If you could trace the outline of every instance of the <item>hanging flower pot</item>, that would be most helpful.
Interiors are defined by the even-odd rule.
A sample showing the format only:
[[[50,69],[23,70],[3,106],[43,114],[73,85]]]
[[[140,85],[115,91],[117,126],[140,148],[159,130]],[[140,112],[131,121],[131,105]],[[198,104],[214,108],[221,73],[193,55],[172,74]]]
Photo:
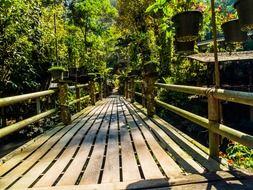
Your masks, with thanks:
[[[77,78],[78,68],[69,68],[69,80],[74,81],[72,82],[77,82]]]
[[[69,78],[69,71],[64,71],[63,74],[63,78],[64,80],[68,80]]]
[[[175,41],[175,51],[180,54],[191,53],[195,50],[194,49],[195,41],[183,42],[179,42],[175,40],[174,43]]]
[[[86,68],[87,67],[82,66],[84,67],[80,67],[78,70],[77,77],[77,81],[80,83],[84,84],[88,82],[88,72]]]
[[[48,69],[48,70],[51,74],[52,78],[52,82],[53,81],[63,80],[63,73],[65,70],[63,67],[59,66],[55,66]]]
[[[221,27],[222,27],[224,33],[225,41],[228,42],[241,42],[246,41],[247,37],[247,33],[246,32],[242,32],[240,28],[239,21],[238,19],[234,20],[233,20],[223,23]]]
[[[176,37],[177,41],[182,42],[186,42],[193,41],[197,40],[198,36],[199,28],[200,30],[200,25],[202,22],[203,17],[201,12],[197,11],[187,11],[185,12],[179,13],[172,17],[172,20],[174,23],[175,28],[176,32]]]
[[[253,1],[251,0],[236,0],[238,1],[234,4],[234,8],[236,8],[238,14],[240,25],[242,31],[248,31],[253,30]]]

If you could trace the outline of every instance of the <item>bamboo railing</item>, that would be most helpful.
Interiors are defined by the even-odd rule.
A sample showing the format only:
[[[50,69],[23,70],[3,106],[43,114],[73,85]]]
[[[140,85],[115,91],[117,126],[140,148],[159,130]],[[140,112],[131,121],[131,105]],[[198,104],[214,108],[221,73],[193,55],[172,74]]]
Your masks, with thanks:
[[[95,81],[90,81],[89,84],[83,84],[72,86],[68,86],[67,82],[62,81],[58,83],[58,88],[50,90],[32,93],[26,94],[10,97],[0,98],[0,108],[2,109],[1,116],[2,120],[5,119],[4,114],[4,108],[15,104],[20,103],[34,99],[35,99],[36,103],[36,108],[37,114],[18,122],[8,126],[3,126],[0,129],[0,139],[22,129],[33,123],[37,122],[42,119],[58,112],[58,110],[60,115],[61,121],[65,124],[69,124],[71,121],[71,116],[69,108],[71,106],[76,105],[77,112],[80,112],[82,108],[80,104],[84,101],[90,100],[91,105],[96,103],[96,94],[100,93],[100,100],[103,96],[102,87],[100,87],[100,91],[96,93],[95,86]],[[55,108],[46,110],[42,112],[41,107],[41,98],[49,97],[53,95],[58,95],[55,104],[59,105]],[[69,102],[68,97],[68,91],[75,91],[75,99]],[[81,90],[86,88],[90,89],[89,90],[89,95],[85,95],[81,98]],[[4,123],[6,122],[1,122]]]
[[[146,107],[149,114],[149,116],[152,116],[152,112],[147,109],[155,109],[151,107],[150,108],[150,100],[155,102],[155,105],[151,105],[154,106],[158,106],[162,107],[195,123],[202,127],[208,129],[209,133],[209,152],[210,156],[217,157],[219,152],[219,139],[213,138],[219,135],[226,137],[234,141],[242,144],[250,148],[253,148],[253,136],[234,129],[228,126],[224,125],[213,119],[218,115],[216,107],[218,101],[223,100],[227,101],[246,105],[253,106],[253,93],[212,88],[197,87],[193,86],[176,85],[159,83],[155,83],[155,78],[153,84],[154,86],[145,84],[145,80],[141,81],[137,81],[134,83],[142,86],[142,93],[135,91],[135,85],[129,91],[142,98],[142,105]],[[154,96],[154,92],[155,88],[162,88],[168,90],[184,93],[197,95],[204,96],[208,98],[208,118],[203,117],[169,104],[160,100]],[[146,88],[154,88],[150,90]],[[135,100],[131,100],[132,102]]]

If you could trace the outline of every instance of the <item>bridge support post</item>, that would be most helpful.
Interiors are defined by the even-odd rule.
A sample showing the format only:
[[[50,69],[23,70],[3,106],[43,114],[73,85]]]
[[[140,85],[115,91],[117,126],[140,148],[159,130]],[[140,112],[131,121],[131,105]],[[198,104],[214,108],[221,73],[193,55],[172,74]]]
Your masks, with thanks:
[[[102,85],[103,90],[102,88],[103,92],[103,98],[106,98],[107,96],[107,81],[105,77],[102,82],[103,86]]]
[[[142,90],[142,106],[145,107],[146,107],[146,103],[145,92],[145,78],[141,84]]]
[[[131,103],[134,103],[135,101],[135,88],[134,77],[131,77],[130,79],[130,83],[131,89],[130,87],[131,91],[131,95],[130,97],[131,99]]]
[[[156,78],[154,77],[149,76],[145,76],[144,78],[145,94],[146,101],[147,115],[151,117],[155,114],[155,99],[154,101],[155,96],[154,94],[155,84]]]
[[[60,82],[59,84],[58,82],[59,92],[59,97],[60,113],[60,117],[62,122],[66,125],[70,124],[71,122],[71,116],[68,104],[68,84],[64,82]]]
[[[218,158],[219,154],[220,134],[219,136],[216,132],[215,134],[215,124],[219,123],[219,115],[220,117],[219,110],[219,101],[216,99],[211,95],[209,95],[208,98],[208,110],[209,128],[209,146],[210,156],[215,157],[213,158]]]
[[[100,77],[99,80],[99,99],[102,100],[103,98],[103,78]]]
[[[95,88],[95,84],[94,80],[90,80],[89,83],[89,92],[92,106],[93,105],[95,105],[96,99]]]
[[[125,79],[124,88],[125,98],[128,99],[128,78]]]
[[[76,85],[76,99],[80,99],[80,87],[79,89]],[[81,102],[77,102],[77,106],[76,104],[77,107],[77,111],[80,112],[81,110]]]

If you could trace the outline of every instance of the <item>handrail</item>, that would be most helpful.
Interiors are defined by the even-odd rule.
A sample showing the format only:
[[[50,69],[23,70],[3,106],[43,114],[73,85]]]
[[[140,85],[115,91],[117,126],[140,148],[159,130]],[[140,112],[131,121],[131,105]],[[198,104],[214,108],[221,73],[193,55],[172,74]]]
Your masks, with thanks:
[[[238,142],[251,148],[253,148],[253,136],[247,134],[236,130],[224,125],[217,123],[213,122],[209,122],[209,120],[208,119],[192,113],[190,112],[177,107],[166,103],[161,101],[156,98],[155,101],[157,104],[158,105],[179,115],[203,127],[209,129],[218,134]]]
[[[69,86],[68,89],[73,90],[71,89],[81,88],[88,87],[90,85],[86,84],[82,84],[74,86]]]
[[[168,90],[172,90],[174,91],[186,93],[190,94],[194,94],[206,96],[212,96],[215,98],[222,100],[238,103],[248,105],[253,106],[253,93],[238,91],[236,91],[221,89],[210,88],[198,87],[191,86],[177,85],[170,84],[156,83],[155,86],[158,87],[164,88]]]
[[[159,83],[155,83],[155,86],[158,87],[164,88],[168,90],[172,90],[174,91],[186,93],[191,94],[196,94],[206,96],[208,95],[209,90],[211,90],[211,88],[196,87],[192,86],[179,85],[167,84]]]
[[[134,92],[136,96],[137,95],[142,97],[143,96],[142,93],[136,92]]]
[[[3,107],[11,105],[24,101],[31,99],[33,99],[41,97],[50,95],[55,93],[57,91],[55,90],[48,90],[46,91],[38,92],[26,94],[15,96],[3,98],[0,98],[0,107]]]
[[[34,116],[26,119],[24,120],[9,126],[5,127],[1,129],[0,130],[0,138],[4,137],[11,134],[12,133],[16,131],[20,130],[28,125],[40,120],[41,119],[53,114],[54,113],[58,110],[56,109],[52,109],[50,110],[49,110],[40,114]]]
[[[81,98],[74,100],[70,102],[69,101],[69,105],[72,105],[77,103],[80,102],[84,101],[84,100],[89,98],[91,96],[88,95],[86,96],[85,96]]]
[[[135,80],[137,81],[133,81],[138,84],[138,83],[141,84],[144,82],[141,80]]]
[[[210,104],[209,111],[208,119],[185,110],[169,104],[162,101],[157,98],[154,99],[156,105],[160,106],[181,116],[207,129],[210,131],[209,135],[213,135],[210,133],[218,134],[240,143],[253,149],[253,136],[234,129],[220,123],[216,120],[212,120],[213,116],[212,114],[217,114],[217,113],[213,106],[213,101],[221,100],[253,106],[253,93],[246,92],[221,89],[212,88],[208,87],[199,87],[193,86],[179,85],[159,83],[155,83],[154,87],[162,88],[173,91],[185,93],[190,94],[194,94],[202,96],[208,97],[208,104]],[[133,92],[137,95],[145,98],[143,94],[138,92]],[[210,149],[215,147],[216,145],[211,144]],[[139,81],[134,83],[141,83]],[[147,109],[151,109],[148,106]],[[212,152],[211,155],[215,155]],[[145,81],[140,81],[143,82]]]

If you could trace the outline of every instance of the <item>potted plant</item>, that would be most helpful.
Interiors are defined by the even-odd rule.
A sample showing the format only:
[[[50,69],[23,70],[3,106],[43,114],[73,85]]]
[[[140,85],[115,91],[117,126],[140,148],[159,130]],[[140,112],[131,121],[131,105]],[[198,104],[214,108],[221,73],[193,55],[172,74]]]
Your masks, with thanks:
[[[66,70],[63,72],[63,78],[64,80],[68,80],[69,78],[69,72],[70,71]]]
[[[228,42],[241,42],[246,41],[247,37],[247,33],[242,31],[241,31],[238,18],[233,20],[229,21],[222,24],[222,26],[221,26],[224,33],[225,41]]]
[[[179,42],[175,40],[174,43],[175,47],[175,51],[179,54],[192,53],[194,51],[195,41],[183,42]]]
[[[62,80],[63,80],[63,73],[65,70],[65,68],[61,66],[53,66],[47,70],[51,73],[52,79],[53,81]]]
[[[249,31],[253,29],[253,1],[251,0],[237,0],[237,1],[234,5],[234,7],[237,11],[239,19],[240,26],[242,31]]]
[[[174,24],[176,33],[176,40],[180,42],[186,42],[193,41],[197,40],[201,22],[202,22],[203,17],[201,12],[199,11],[187,11],[179,13],[172,17],[172,20]]]
[[[77,80],[79,83],[83,83],[83,84],[88,82],[88,73],[86,67],[83,66],[78,69],[78,73],[77,78],[78,76]]]
[[[74,67],[72,68],[67,69],[69,70],[69,80],[74,81],[72,82],[77,82],[77,80],[78,68]]]

